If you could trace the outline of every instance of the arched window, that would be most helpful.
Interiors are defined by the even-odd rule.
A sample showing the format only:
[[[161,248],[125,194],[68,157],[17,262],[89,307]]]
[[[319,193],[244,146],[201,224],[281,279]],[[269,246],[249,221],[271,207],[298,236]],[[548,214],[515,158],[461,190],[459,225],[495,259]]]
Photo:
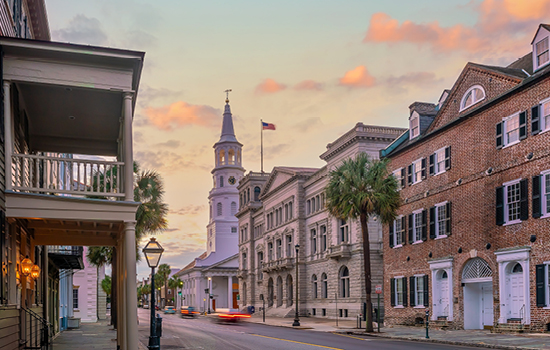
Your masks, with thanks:
[[[244,253],[242,255],[242,260],[243,270],[247,270],[247,255],[248,254]]]
[[[322,282],[321,288],[321,292],[322,298],[328,298],[328,282],[326,273],[323,273],[321,276],[321,284]]]
[[[289,274],[287,277],[287,282],[286,280],[287,286],[287,307],[289,307],[293,305],[293,282],[292,275]]]
[[[218,161],[218,165],[222,165],[225,164],[225,150],[222,149],[221,151],[220,149]]]
[[[221,202],[219,203],[217,203],[217,216],[221,216],[223,215],[223,211],[222,204]]]
[[[224,180],[223,176],[220,176],[220,187],[224,187]]]
[[[311,229],[311,253],[313,254],[317,253],[317,233],[316,229]]]
[[[311,201],[309,200],[307,200],[306,205],[306,215],[309,215],[311,212]]]
[[[466,91],[466,92],[463,97],[461,102],[460,109],[461,111],[485,99],[485,92],[483,88],[479,85],[475,85]]]
[[[259,201],[259,198],[261,190],[260,187],[256,186],[254,189],[254,201]]]
[[[231,148],[228,152],[228,164],[233,165],[235,164],[235,151],[232,149]]]
[[[523,273],[523,269],[521,265],[522,264],[516,263],[511,270],[511,273]]]
[[[350,296],[350,282],[349,269],[345,266],[343,266],[340,270],[340,297],[345,298],[349,298]]]
[[[313,292],[312,294],[314,299],[318,298],[318,286],[317,277],[318,276],[314,275],[312,277],[312,286]]]
[[[473,280],[484,278],[492,277],[492,271],[490,267],[486,261],[481,258],[474,258],[467,261],[463,269],[462,276],[462,281]]]
[[[237,211],[237,206],[236,202],[232,202],[231,205],[231,215],[235,215]]]
[[[315,197],[311,199],[311,211],[313,214],[316,210],[316,202]]]

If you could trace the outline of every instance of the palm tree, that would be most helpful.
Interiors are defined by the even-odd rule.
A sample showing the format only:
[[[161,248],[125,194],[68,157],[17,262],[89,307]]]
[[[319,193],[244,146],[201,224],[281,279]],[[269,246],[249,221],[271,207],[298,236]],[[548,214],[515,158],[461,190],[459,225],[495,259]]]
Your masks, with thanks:
[[[102,290],[106,293],[107,297],[111,295],[112,283],[111,277],[107,275],[101,282],[101,286]]]
[[[171,271],[170,265],[166,264],[161,264],[158,268],[158,269],[155,275],[155,279],[158,276],[160,282],[159,286],[159,288],[161,284],[164,285],[165,291],[165,301],[163,307],[166,306],[167,288],[167,284]]]
[[[397,210],[400,204],[400,199],[397,180],[387,171],[387,160],[371,160],[366,153],[359,153],[355,159],[346,159],[340,167],[330,173],[330,178],[326,189],[327,199],[327,207],[332,215],[340,219],[360,219],[363,242],[364,268],[366,295],[367,313],[366,332],[373,332],[371,294],[372,290],[371,279],[370,248],[368,225],[369,216],[377,215],[383,224],[389,224],[395,219]]]
[[[142,286],[141,289],[142,298],[145,299],[149,299],[144,297],[148,295],[151,293],[151,286],[148,284],[146,284]]]
[[[168,282],[168,287],[173,290],[175,291],[174,297],[175,297],[178,287],[182,286],[182,282],[180,278],[176,276],[174,276],[170,278]]]

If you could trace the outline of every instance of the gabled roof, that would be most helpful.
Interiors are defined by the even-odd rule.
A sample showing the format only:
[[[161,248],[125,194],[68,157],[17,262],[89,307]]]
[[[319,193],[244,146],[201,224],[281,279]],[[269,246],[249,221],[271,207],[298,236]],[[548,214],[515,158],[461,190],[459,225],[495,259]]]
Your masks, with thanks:
[[[207,252],[203,252],[198,258],[192,259],[194,260],[179,271],[178,270],[177,274],[181,274],[180,273],[194,268],[196,264],[197,259],[203,259],[207,256]]]
[[[272,171],[270,176],[262,192],[262,195],[260,199],[264,198],[272,190],[271,186],[272,187],[279,173],[290,175],[286,181],[278,186],[277,187],[281,186],[292,180],[298,176],[309,176],[313,174],[319,170],[319,168],[294,167],[275,167]]]
[[[507,66],[507,68],[521,69],[532,75],[533,71],[532,52],[530,52],[525,55]]]
[[[550,25],[548,24],[539,24],[539,26],[531,42],[531,46],[532,45],[535,39],[538,34],[538,31],[539,33],[541,27],[545,28],[546,30],[550,32]]]
[[[506,67],[492,66],[485,65],[473,63],[470,62],[469,64],[475,67],[477,67],[490,71],[508,76],[514,78],[524,79],[524,78],[528,77],[528,73],[527,75],[522,69],[512,68],[510,66]]]

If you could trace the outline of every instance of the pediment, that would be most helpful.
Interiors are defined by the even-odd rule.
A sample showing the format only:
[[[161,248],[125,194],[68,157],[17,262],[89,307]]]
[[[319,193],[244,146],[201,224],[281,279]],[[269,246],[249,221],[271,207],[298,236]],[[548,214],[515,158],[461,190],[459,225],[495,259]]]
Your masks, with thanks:
[[[294,174],[280,169],[275,168],[271,174],[271,175],[266,184],[263,191],[262,196],[264,196],[271,191],[275,189],[292,178]]]

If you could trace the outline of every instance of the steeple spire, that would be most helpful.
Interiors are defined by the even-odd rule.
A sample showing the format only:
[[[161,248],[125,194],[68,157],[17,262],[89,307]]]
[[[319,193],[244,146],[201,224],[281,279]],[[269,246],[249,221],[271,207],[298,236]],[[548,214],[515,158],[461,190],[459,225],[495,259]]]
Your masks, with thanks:
[[[223,120],[221,136],[219,142],[230,141],[234,142],[238,142],[235,136],[232,118],[232,114],[230,108],[228,94],[233,90],[229,89],[225,90],[226,96],[226,103],[223,116]]]

